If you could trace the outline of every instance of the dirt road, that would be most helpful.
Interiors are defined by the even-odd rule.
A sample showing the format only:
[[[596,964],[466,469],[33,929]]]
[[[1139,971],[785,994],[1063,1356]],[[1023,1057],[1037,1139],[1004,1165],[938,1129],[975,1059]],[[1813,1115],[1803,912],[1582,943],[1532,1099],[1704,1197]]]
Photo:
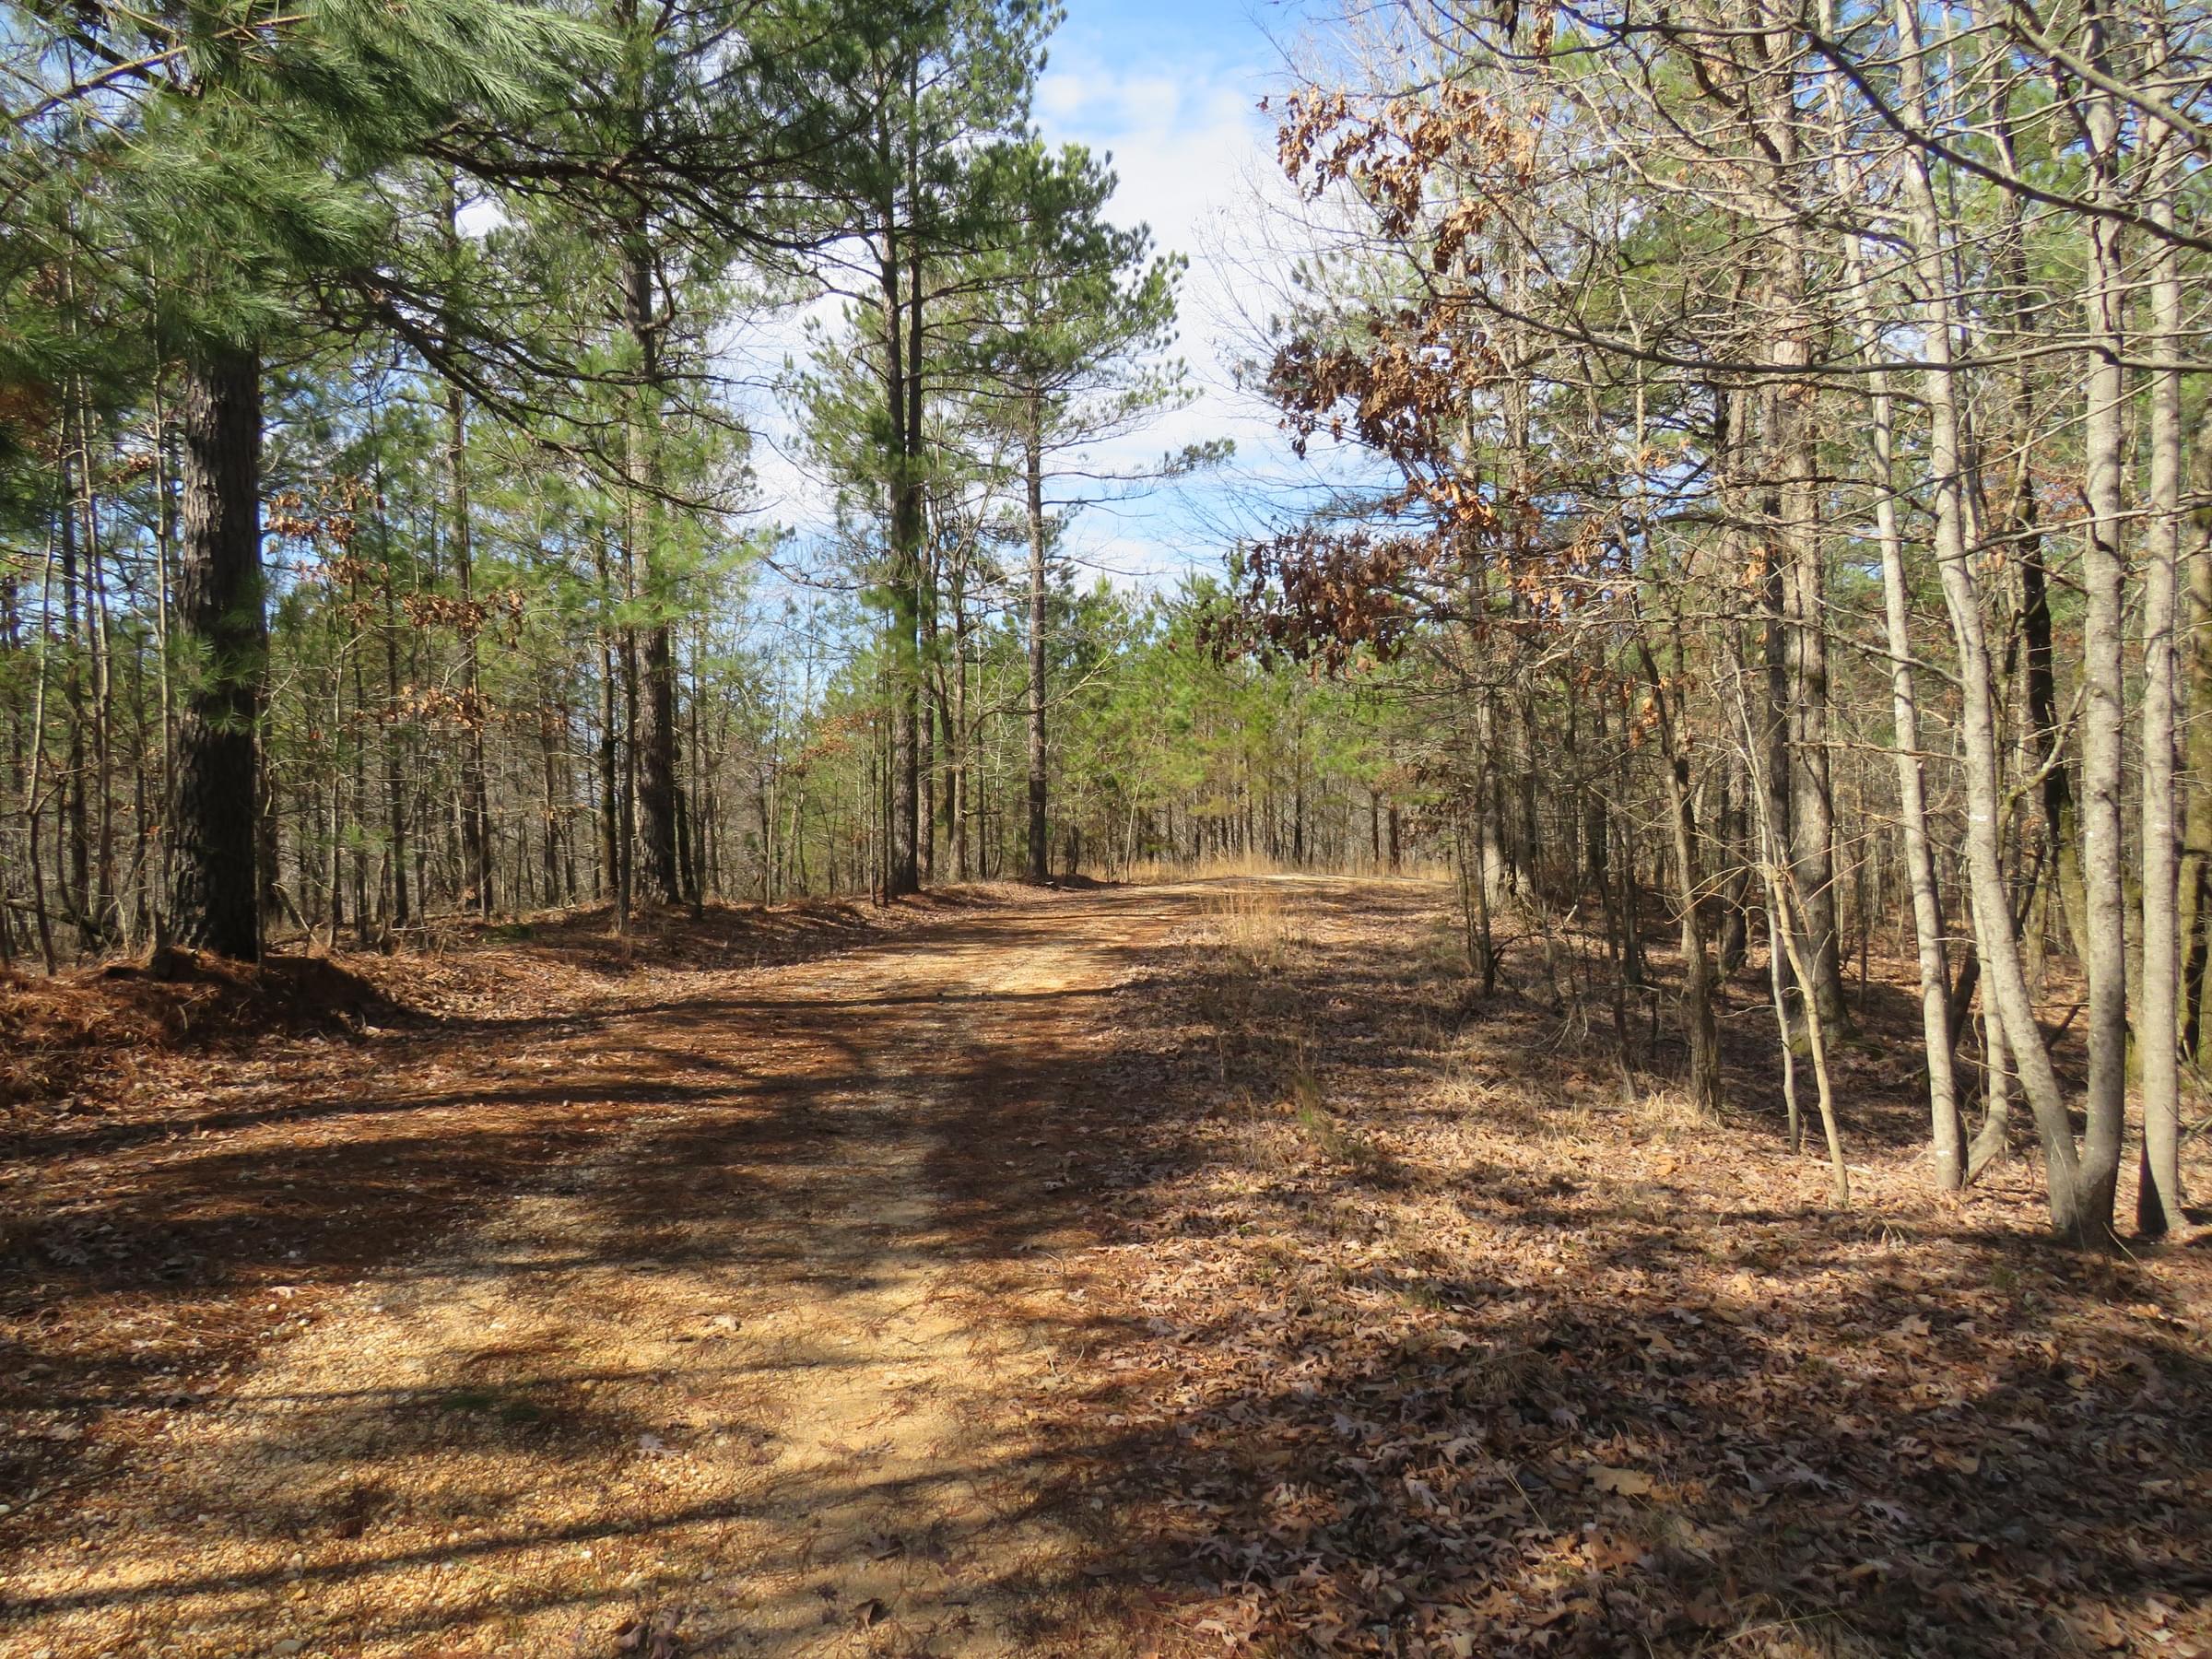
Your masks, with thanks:
[[[1382,1653],[1415,1659],[1583,1655],[2212,1654],[2211,1253],[2190,1246],[2115,1261],[2052,1250],[2029,1147],[1960,1197],[1929,1191],[1918,1085],[1888,1059],[1917,1030],[1916,968],[1900,958],[1839,1065],[1856,1206],[1829,1206],[1823,1160],[1783,1135],[1756,967],[1734,985],[1728,1122],[1690,1109],[1667,1028],[1638,1037],[1630,1099],[1613,1037],[1576,992],[1595,942],[1524,935],[1498,995],[1475,997],[1447,895],[1423,882],[1276,876],[1086,892],[956,892],[880,912],[826,908],[665,918],[632,950],[574,917],[358,969],[422,1013],[338,1040],[253,1014],[251,1043],[121,1044],[65,1089],[7,1102],[0,1175],[0,1659],[248,1655],[1100,1655]],[[51,991],[0,983],[0,1036],[34,994],[81,1003],[112,989],[94,975]]]
[[[457,1234],[405,1250],[265,1347],[257,1363],[215,1399],[183,1402],[74,1521],[12,1562],[0,1653],[1011,1653],[1057,1651],[1051,1631],[1088,1627],[1084,1651],[1107,1651],[1112,1610],[1084,1587],[1085,1547],[1041,1488],[1054,1477],[1016,1406],[1067,1323],[1058,1251],[1080,1234],[1059,1109],[1118,1076],[1117,994],[1142,976],[1146,953],[1197,912],[1196,888],[993,900],[954,918],[805,965],[688,977],[680,994],[556,1013],[483,1036],[471,1058],[488,1114],[508,1082],[551,1112],[616,1088],[636,1102],[614,1129],[496,1202]],[[268,1313],[284,1321],[288,1288],[274,1286]]]

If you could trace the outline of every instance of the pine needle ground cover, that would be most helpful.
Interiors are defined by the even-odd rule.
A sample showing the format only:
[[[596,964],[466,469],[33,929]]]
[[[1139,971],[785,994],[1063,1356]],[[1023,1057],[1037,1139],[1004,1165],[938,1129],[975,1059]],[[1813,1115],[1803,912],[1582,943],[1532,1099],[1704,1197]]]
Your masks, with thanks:
[[[1730,1022],[1730,1115],[1709,1123],[1671,1092],[1663,1042],[1624,1088],[1609,1045],[1512,946],[1504,989],[1472,997],[1448,890],[1423,882],[1246,877],[1077,890],[969,889],[903,906],[659,917],[626,947],[581,921],[457,933],[439,954],[346,959],[390,1006],[348,1024],[191,1046],[157,1018],[12,1106],[2,1653],[2180,1653],[2212,1652],[2202,1410],[2212,1277],[2198,1248],[2100,1260],[2049,1250],[2027,1146],[1959,1198],[1926,1193],[1910,1078],[1885,1056],[1888,1022],[1911,1019],[1908,970],[1874,977],[1842,1090],[1856,1206],[1830,1208],[1822,1162],[1782,1145],[1769,1024]],[[43,1030],[85,1029],[115,981],[41,989]]]

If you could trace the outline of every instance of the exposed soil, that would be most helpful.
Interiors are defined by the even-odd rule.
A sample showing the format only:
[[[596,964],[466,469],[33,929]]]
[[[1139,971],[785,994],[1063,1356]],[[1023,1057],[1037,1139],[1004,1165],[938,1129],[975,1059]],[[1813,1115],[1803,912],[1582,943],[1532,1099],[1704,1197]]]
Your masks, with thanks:
[[[1093,1597],[1058,1524],[1036,1511],[1033,1432],[1012,1412],[1008,1373],[1046,1362],[1016,1307],[973,1294],[966,1261],[1006,1241],[965,1227],[960,1194],[1054,1182],[1053,1100],[1090,1067],[1110,1076],[1118,1050],[1103,1004],[1176,912],[1171,900],[981,892],[837,926],[838,949],[805,966],[717,970],[686,924],[633,948],[627,971],[557,930],[438,962],[354,960],[416,1001],[406,1030],[265,1045],[243,1059],[156,1052],[109,1068],[114,1096],[18,1125],[18,1272],[8,1288],[18,1459],[3,1653],[643,1651],[845,1652],[887,1646],[1017,1653]],[[1024,1136],[1005,1146],[945,1143],[982,1100]],[[1024,1248],[1050,1245],[1049,1206],[1031,1214]],[[729,955],[762,955],[732,917]]]
[[[11,1111],[0,1300],[0,1654],[1128,1654],[1190,1652],[2212,1653],[2212,1477],[2206,1474],[2208,1252],[2175,1247],[2138,1263],[2069,1260],[2045,1244],[2024,1159],[1959,1200],[1923,1193],[1910,1081],[1886,1061],[1882,1032],[1912,1011],[1878,984],[1844,1065],[1857,1206],[1830,1211],[1821,1165],[1782,1146],[1748,1017],[1731,1048],[1738,1116],[1701,1124],[1671,1099],[1662,1043],[1628,1092],[1559,971],[1481,1004],[1468,999],[1432,888],[1289,877],[1079,890],[971,889],[912,906],[671,916],[627,945],[588,918],[471,934],[437,955],[370,956],[225,990],[200,972],[11,989],[0,1025],[38,1040]]]

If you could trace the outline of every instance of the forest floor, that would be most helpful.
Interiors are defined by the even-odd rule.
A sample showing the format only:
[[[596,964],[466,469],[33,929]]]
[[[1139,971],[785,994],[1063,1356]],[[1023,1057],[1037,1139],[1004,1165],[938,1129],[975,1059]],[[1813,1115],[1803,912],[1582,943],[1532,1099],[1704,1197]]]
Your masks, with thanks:
[[[588,916],[463,934],[435,951],[223,974],[0,981],[0,1656],[1221,1653],[2212,1653],[2212,1250],[2081,1260],[2045,1243],[2028,1150],[1962,1198],[1925,1193],[1908,1051],[1913,1005],[1877,976],[1839,1067],[1856,1202],[1830,1208],[1822,1163],[1781,1143],[1769,1031],[1749,975],[1732,994],[1729,1120],[1699,1122],[1665,1085],[1680,1060],[1661,1034],[1628,1090],[1555,946],[1516,947],[1517,989],[1469,998],[1442,893],[1421,883],[1285,877],[1055,891],[965,888],[888,911],[823,905],[664,919],[626,947]]]

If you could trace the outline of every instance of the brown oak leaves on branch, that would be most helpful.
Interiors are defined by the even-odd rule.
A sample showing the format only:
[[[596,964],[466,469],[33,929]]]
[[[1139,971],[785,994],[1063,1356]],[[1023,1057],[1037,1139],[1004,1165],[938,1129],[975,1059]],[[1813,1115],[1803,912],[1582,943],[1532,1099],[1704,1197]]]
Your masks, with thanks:
[[[1355,444],[1390,464],[1401,482],[1369,503],[1366,516],[1382,530],[1315,522],[1250,547],[1241,568],[1235,614],[1206,630],[1216,653],[1280,653],[1337,672],[1359,653],[1394,654],[1419,623],[1461,607],[1471,580],[1492,566],[1514,594],[1524,620],[1559,616],[1571,601],[1561,576],[1585,577],[1605,557],[1594,526],[1569,530],[1560,547],[1550,547],[1527,457],[1486,453],[1481,410],[1502,404],[1519,371],[1498,345],[1473,285],[1484,280],[1478,242],[1491,226],[1491,203],[1532,187],[1542,117],[1472,87],[1449,84],[1371,104],[1340,90],[1308,88],[1288,99],[1278,127],[1278,156],[1285,171],[1310,199],[1346,190],[1364,202],[1380,243],[1423,277],[1413,300],[1372,307],[1348,325],[1319,317],[1278,346],[1264,383],[1300,456],[1317,434]]]
[[[1439,550],[1429,537],[1301,529],[1253,544],[1244,554],[1233,606],[1202,624],[1202,642],[1219,658],[1245,654],[1313,664],[1332,674],[1341,673],[1360,652],[1385,658],[1394,654],[1427,612],[1403,589],[1411,574],[1433,568]]]

